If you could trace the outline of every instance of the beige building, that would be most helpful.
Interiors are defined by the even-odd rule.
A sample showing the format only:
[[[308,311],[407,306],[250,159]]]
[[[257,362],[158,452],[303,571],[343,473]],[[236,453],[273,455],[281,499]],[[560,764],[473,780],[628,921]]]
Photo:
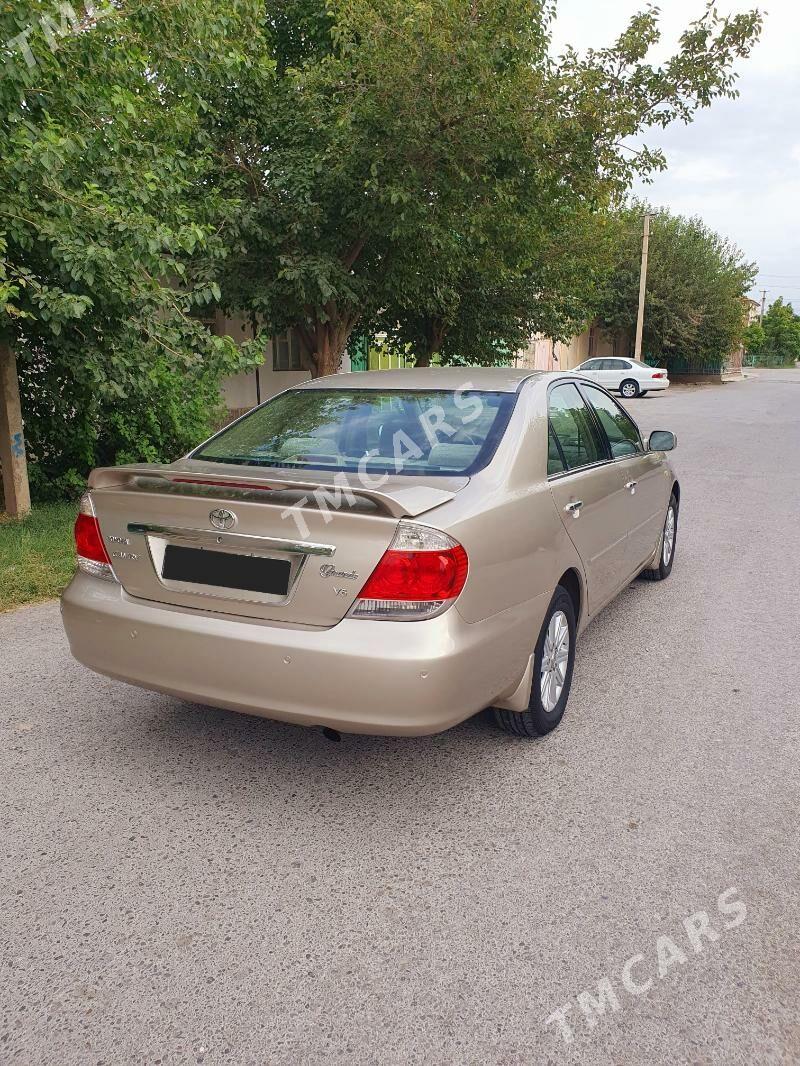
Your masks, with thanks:
[[[263,364],[251,372],[233,376],[223,379],[222,388],[223,398],[231,418],[236,417],[267,399],[310,378],[310,373],[303,368],[303,345],[298,331],[291,329],[283,333],[273,335],[267,345]],[[218,336],[231,336],[239,341],[251,340],[254,335],[252,325],[242,316],[227,318],[220,312],[207,320],[207,326]],[[342,370],[350,371],[349,358],[345,355]]]
[[[748,297],[743,297],[743,301],[746,323],[748,326],[753,324],[759,320],[761,313],[761,303]]]
[[[632,357],[633,348],[630,338],[623,334],[612,335],[603,330],[599,323],[595,323],[565,344],[539,335],[532,338],[528,348],[517,356],[515,365],[544,371],[571,370],[589,358],[600,357]]]

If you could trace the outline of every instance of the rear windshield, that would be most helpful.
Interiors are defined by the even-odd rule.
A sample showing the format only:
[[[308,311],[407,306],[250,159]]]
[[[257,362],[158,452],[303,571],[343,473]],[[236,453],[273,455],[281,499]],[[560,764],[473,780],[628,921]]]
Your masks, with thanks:
[[[396,391],[300,389],[283,393],[225,429],[191,455],[195,459],[253,466],[374,472],[409,475],[470,475],[488,464],[507,425],[517,394],[464,390]]]

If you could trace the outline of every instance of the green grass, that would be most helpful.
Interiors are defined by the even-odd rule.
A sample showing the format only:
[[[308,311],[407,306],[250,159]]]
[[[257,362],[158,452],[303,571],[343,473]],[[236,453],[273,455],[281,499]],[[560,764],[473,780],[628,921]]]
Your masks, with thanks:
[[[30,516],[22,520],[11,519],[8,515],[0,514],[0,611],[6,611],[25,604],[56,597],[70,580],[75,568],[75,557],[72,532],[77,510],[77,502],[35,505]]]

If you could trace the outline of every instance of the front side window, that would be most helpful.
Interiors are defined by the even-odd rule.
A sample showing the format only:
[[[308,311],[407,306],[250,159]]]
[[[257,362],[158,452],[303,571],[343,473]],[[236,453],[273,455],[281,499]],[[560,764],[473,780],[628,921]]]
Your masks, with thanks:
[[[295,469],[306,468],[371,473],[436,476],[472,474],[488,465],[506,428],[516,400],[516,393],[436,390],[414,391],[339,389],[297,389],[279,395],[224,430],[192,454],[192,458],[207,461]]]
[[[592,359],[581,365],[580,370],[585,371],[592,371],[601,369],[603,361],[599,359]]]
[[[644,450],[638,429],[635,424],[613,398],[596,388],[587,387],[585,393],[597,415],[604,432],[608,439],[612,458],[619,458],[640,453]]]
[[[575,384],[567,383],[553,387],[549,395],[548,403],[550,426],[557,440],[568,469],[572,470],[603,461],[606,457],[600,437],[592,415]]]

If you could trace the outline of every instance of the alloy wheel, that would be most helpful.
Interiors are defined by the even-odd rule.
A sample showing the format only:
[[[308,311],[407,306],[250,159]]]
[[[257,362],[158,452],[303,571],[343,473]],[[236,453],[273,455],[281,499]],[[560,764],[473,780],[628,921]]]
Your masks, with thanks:
[[[565,684],[570,646],[569,626],[565,612],[558,610],[552,615],[548,627],[543,648],[540,673],[540,692],[542,707],[549,714],[554,710],[561,696]]]
[[[673,553],[675,540],[675,528],[676,528],[674,507],[670,505],[665,523],[662,548],[662,562],[665,567],[669,566],[670,561]]]

